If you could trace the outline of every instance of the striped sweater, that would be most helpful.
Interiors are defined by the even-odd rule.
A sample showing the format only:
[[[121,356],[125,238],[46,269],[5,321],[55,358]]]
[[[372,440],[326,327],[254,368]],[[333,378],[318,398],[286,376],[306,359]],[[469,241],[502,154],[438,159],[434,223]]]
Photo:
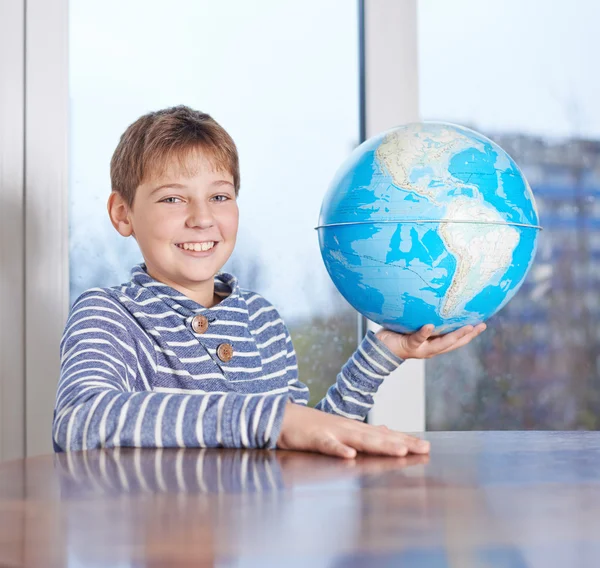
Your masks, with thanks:
[[[223,272],[215,277],[215,293],[223,299],[211,308],[206,308],[148,275],[145,264],[132,268],[130,283],[110,288],[92,288],[83,293],[72,305],[60,345],[61,367],[53,420],[53,439],[55,452],[106,447],[207,447],[274,448],[279,437],[286,402],[306,404],[309,397],[308,388],[299,380],[296,357],[290,335],[276,308],[258,294],[240,289],[235,276]],[[385,377],[402,362],[370,331],[344,367],[316,409],[362,421],[373,404],[373,396]],[[199,329],[197,322],[203,315],[204,327]]]

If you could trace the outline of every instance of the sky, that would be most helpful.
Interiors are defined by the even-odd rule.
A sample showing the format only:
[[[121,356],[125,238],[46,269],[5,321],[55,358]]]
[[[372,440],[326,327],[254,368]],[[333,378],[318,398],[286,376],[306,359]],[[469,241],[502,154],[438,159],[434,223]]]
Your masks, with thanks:
[[[279,308],[286,319],[324,313],[340,306],[331,302],[332,286],[320,256],[315,230],[321,202],[334,173],[358,142],[359,122],[357,9],[354,0],[307,0],[300,2],[269,0],[170,0],[70,0],[70,184],[72,300],[87,287],[115,285],[128,279],[129,266],[140,259],[135,243],[119,237],[108,221],[105,205],[110,189],[108,163],[119,137],[128,124],[147,111],[183,103],[210,113],[229,131],[238,145],[241,167],[240,224],[235,266],[258,265],[262,273],[257,289]],[[600,4],[582,0],[567,3],[533,0],[492,2],[485,0],[418,0],[419,96],[422,119],[455,121],[488,132],[522,132],[547,136],[584,136],[600,138],[600,80],[596,71],[600,47]]]
[[[420,111],[424,119],[451,119],[459,123],[472,123],[487,131],[522,132],[554,137],[576,136],[600,138],[600,76],[598,71],[600,3],[590,0],[572,0],[568,2],[553,0],[504,0],[500,2],[488,0],[418,0],[419,68]]]

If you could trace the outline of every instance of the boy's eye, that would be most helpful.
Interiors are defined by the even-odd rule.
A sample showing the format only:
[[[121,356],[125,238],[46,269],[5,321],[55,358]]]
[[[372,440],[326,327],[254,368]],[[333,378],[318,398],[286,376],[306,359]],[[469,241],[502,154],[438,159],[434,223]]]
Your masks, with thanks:
[[[161,201],[161,202],[170,203],[175,203],[177,202],[172,200],[180,200],[180,198],[176,197],[169,197],[162,200]]]
[[[222,202],[226,201],[230,199],[230,197],[226,195],[217,195],[213,197],[214,200],[218,202]]]

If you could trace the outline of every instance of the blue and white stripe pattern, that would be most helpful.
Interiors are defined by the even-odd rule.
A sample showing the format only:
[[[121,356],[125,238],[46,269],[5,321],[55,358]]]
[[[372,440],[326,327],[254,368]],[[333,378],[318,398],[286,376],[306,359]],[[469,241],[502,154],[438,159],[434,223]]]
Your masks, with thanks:
[[[215,292],[224,299],[209,310],[147,274],[145,264],[132,268],[130,283],[110,288],[92,288],[81,295],[72,306],[60,346],[61,366],[53,424],[53,438],[55,451],[83,450],[104,447],[207,447],[274,448],[280,432],[285,406],[288,402],[307,404],[309,389],[299,381],[296,357],[289,332],[276,309],[260,295],[240,289],[234,276],[224,273],[215,276]],[[362,421],[373,404],[373,396],[384,378],[402,362],[369,332],[355,353],[345,365],[325,397],[316,407],[320,410]],[[226,364],[217,357],[217,349],[223,342],[233,346],[233,357]],[[196,315],[204,315],[209,323],[205,334],[195,332],[191,322]]]

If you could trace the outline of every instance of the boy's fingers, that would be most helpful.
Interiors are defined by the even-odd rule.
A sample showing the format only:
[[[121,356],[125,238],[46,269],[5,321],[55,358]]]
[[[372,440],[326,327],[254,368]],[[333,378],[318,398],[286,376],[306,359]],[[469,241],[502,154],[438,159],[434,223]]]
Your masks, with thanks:
[[[442,346],[438,347],[439,351],[435,351],[437,355],[449,352],[457,349],[469,343],[478,333],[471,332],[455,342],[445,347]],[[440,347],[444,347],[441,350]]]
[[[444,336],[440,339],[447,342],[448,345],[452,344],[470,334],[471,334],[474,328],[470,325],[466,325]]]
[[[407,434],[391,430],[385,424],[377,426],[348,421],[338,435],[331,434],[318,438],[315,450],[325,454],[345,458],[356,458],[357,452],[374,455],[404,457],[410,454],[416,454],[425,455],[429,453],[430,446],[428,442]]]
[[[475,331],[478,335],[487,329],[487,325],[484,323],[480,323],[482,324],[478,324],[474,329],[474,333]]]
[[[396,433],[391,431],[387,433],[378,428],[370,428],[369,431],[355,432],[347,442],[347,443],[361,452],[371,454],[403,457],[409,452],[402,436]]]
[[[437,353],[437,354],[441,354],[449,352],[454,350],[467,344],[485,330],[487,326],[484,324],[479,324],[468,334],[464,336],[460,339],[454,344],[447,347]]]
[[[324,454],[349,459],[355,458],[357,453],[355,449],[342,443],[334,437],[326,437],[318,442],[316,450]]]
[[[448,334],[435,339],[430,342],[430,346],[436,353],[440,353],[454,346],[455,344],[471,334],[473,330],[473,326],[465,326]]]
[[[436,353],[438,355],[450,352],[462,347],[470,342],[478,333],[472,333],[458,341],[454,344]]]
[[[377,428],[383,432],[395,435],[401,437],[402,441],[407,447],[409,452],[419,454],[425,454],[429,453],[430,449],[430,443],[417,437],[390,430],[387,426],[383,425],[378,425]]]
[[[405,435],[405,443],[409,451],[409,452],[417,454],[428,454],[430,450],[430,444],[428,441],[417,438],[409,435]]]
[[[432,324],[427,324],[414,333],[409,336],[408,339],[409,346],[412,348],[416,348],[426,341],[432,334],[435,328]]]

